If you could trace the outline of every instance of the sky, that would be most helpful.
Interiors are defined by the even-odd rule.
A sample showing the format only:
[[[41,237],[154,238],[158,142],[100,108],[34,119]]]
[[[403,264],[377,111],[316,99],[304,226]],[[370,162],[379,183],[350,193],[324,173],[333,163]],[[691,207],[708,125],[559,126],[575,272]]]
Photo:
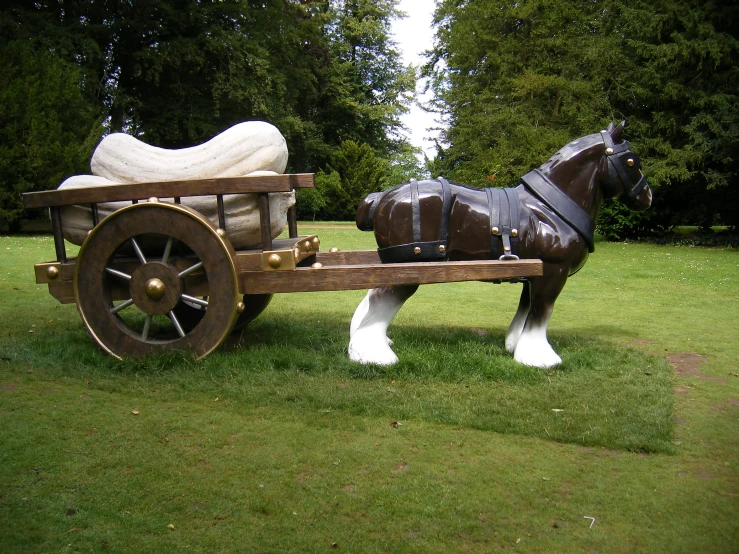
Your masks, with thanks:
[[[402,55],[404,64],[420,65],[426,61],[422,56],[422,52],[431,48],[433,41],[432,17],[435,6],[435,0],[401,0],[398,6],[400,10],[408,14],[407,18],[393,22],[392,31],[395,40]],[[402,118],[402,122],[410,130],[407,134],[412,144],[421,148],[429,158],[434,158],[436,153],[433,138],[439,135],[437,131],[428,131],[429,127],[437,126],[434,115],[423,111],[415,104],[409,113]],[[420,96],[423,84],[419,81],[417,89],[421,101],[429,98]]]

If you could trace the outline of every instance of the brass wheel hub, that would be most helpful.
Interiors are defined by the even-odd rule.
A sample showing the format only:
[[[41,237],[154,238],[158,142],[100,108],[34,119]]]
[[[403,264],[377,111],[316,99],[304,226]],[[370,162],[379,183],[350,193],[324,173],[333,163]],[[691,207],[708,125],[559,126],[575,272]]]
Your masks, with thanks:
[[[165,293],[165,285],[160,279],[156,278],[151,278],[145,283],[144,287],[146,295],[152,300],[159,300]]]
[[[182,292],[182,284],[177,272],[176,268],[166,263],[158,262],[150,262],[139,267],[133,272],[129,287],[130,294],[136,306],[148,315],[160,315],[169,313],[179,302]]]

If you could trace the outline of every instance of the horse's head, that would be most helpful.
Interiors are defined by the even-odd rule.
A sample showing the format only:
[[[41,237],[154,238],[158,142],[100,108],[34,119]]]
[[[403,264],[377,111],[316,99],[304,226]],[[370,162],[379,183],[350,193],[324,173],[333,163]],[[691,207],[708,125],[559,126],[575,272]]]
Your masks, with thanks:
[[[617,126],[610,122],[607,129],[601,132],[605,148],[602,185],[605,198],[616,197],[631,210],[638,211],[643,211],[650,207],[652,199],[652,192],[641,170],[641,164],[638,155],[632,151],[628,142],[622,139],[623,129],[627,122],[623,121]]]

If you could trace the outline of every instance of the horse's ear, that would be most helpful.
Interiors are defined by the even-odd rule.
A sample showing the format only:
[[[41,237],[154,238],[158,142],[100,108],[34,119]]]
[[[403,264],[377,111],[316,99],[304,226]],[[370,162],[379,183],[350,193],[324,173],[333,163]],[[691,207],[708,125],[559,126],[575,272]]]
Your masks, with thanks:
[[[621,142],[624,128],[626,126],[626,122],[624,119],[619,125],[612,129],[613,124],[610,125],[609,128],[610,133],[615,143]]]
[[[611,134],[613,133],[614,129],[614,123],[612,122],[610,122],[606,130]]]

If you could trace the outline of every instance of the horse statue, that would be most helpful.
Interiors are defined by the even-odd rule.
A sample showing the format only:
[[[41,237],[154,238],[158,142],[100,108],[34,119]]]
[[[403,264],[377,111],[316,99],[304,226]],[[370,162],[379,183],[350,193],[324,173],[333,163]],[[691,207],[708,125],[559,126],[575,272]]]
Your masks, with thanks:
[[[547,340],[547,326],[556,300],[568,278],[583,266],[589,253],[594,251],[594,220],[603,199],[615,197],[631,210],[643,211],[651,205],[652,193],[642,172],[639,158],[622,137],[625,120],[615,127],[612,122],[606,130],[579,138],[563,147],[541,166],[522,177],[520,186],[509,189],[475,189],[449,182],[441,177],[436,180],[412,181],[389,190],[371,194],[362,201],[357,211],[357,226],[362,230],[374,230],[380,258],[383,263],[423,261],[501,259],[540,259],[543,263],[543,276],[525,279],[517,311],[506,333],[505,346],[517,362],[528,366],[546,368],[560,364],[561,360]],[[388,326],[405,301],[416,292],[418,284],[370,289],[356,310],[351,322],[349,351],[350,359],[363,363],[390,365],[399,361],[386,334]]]

